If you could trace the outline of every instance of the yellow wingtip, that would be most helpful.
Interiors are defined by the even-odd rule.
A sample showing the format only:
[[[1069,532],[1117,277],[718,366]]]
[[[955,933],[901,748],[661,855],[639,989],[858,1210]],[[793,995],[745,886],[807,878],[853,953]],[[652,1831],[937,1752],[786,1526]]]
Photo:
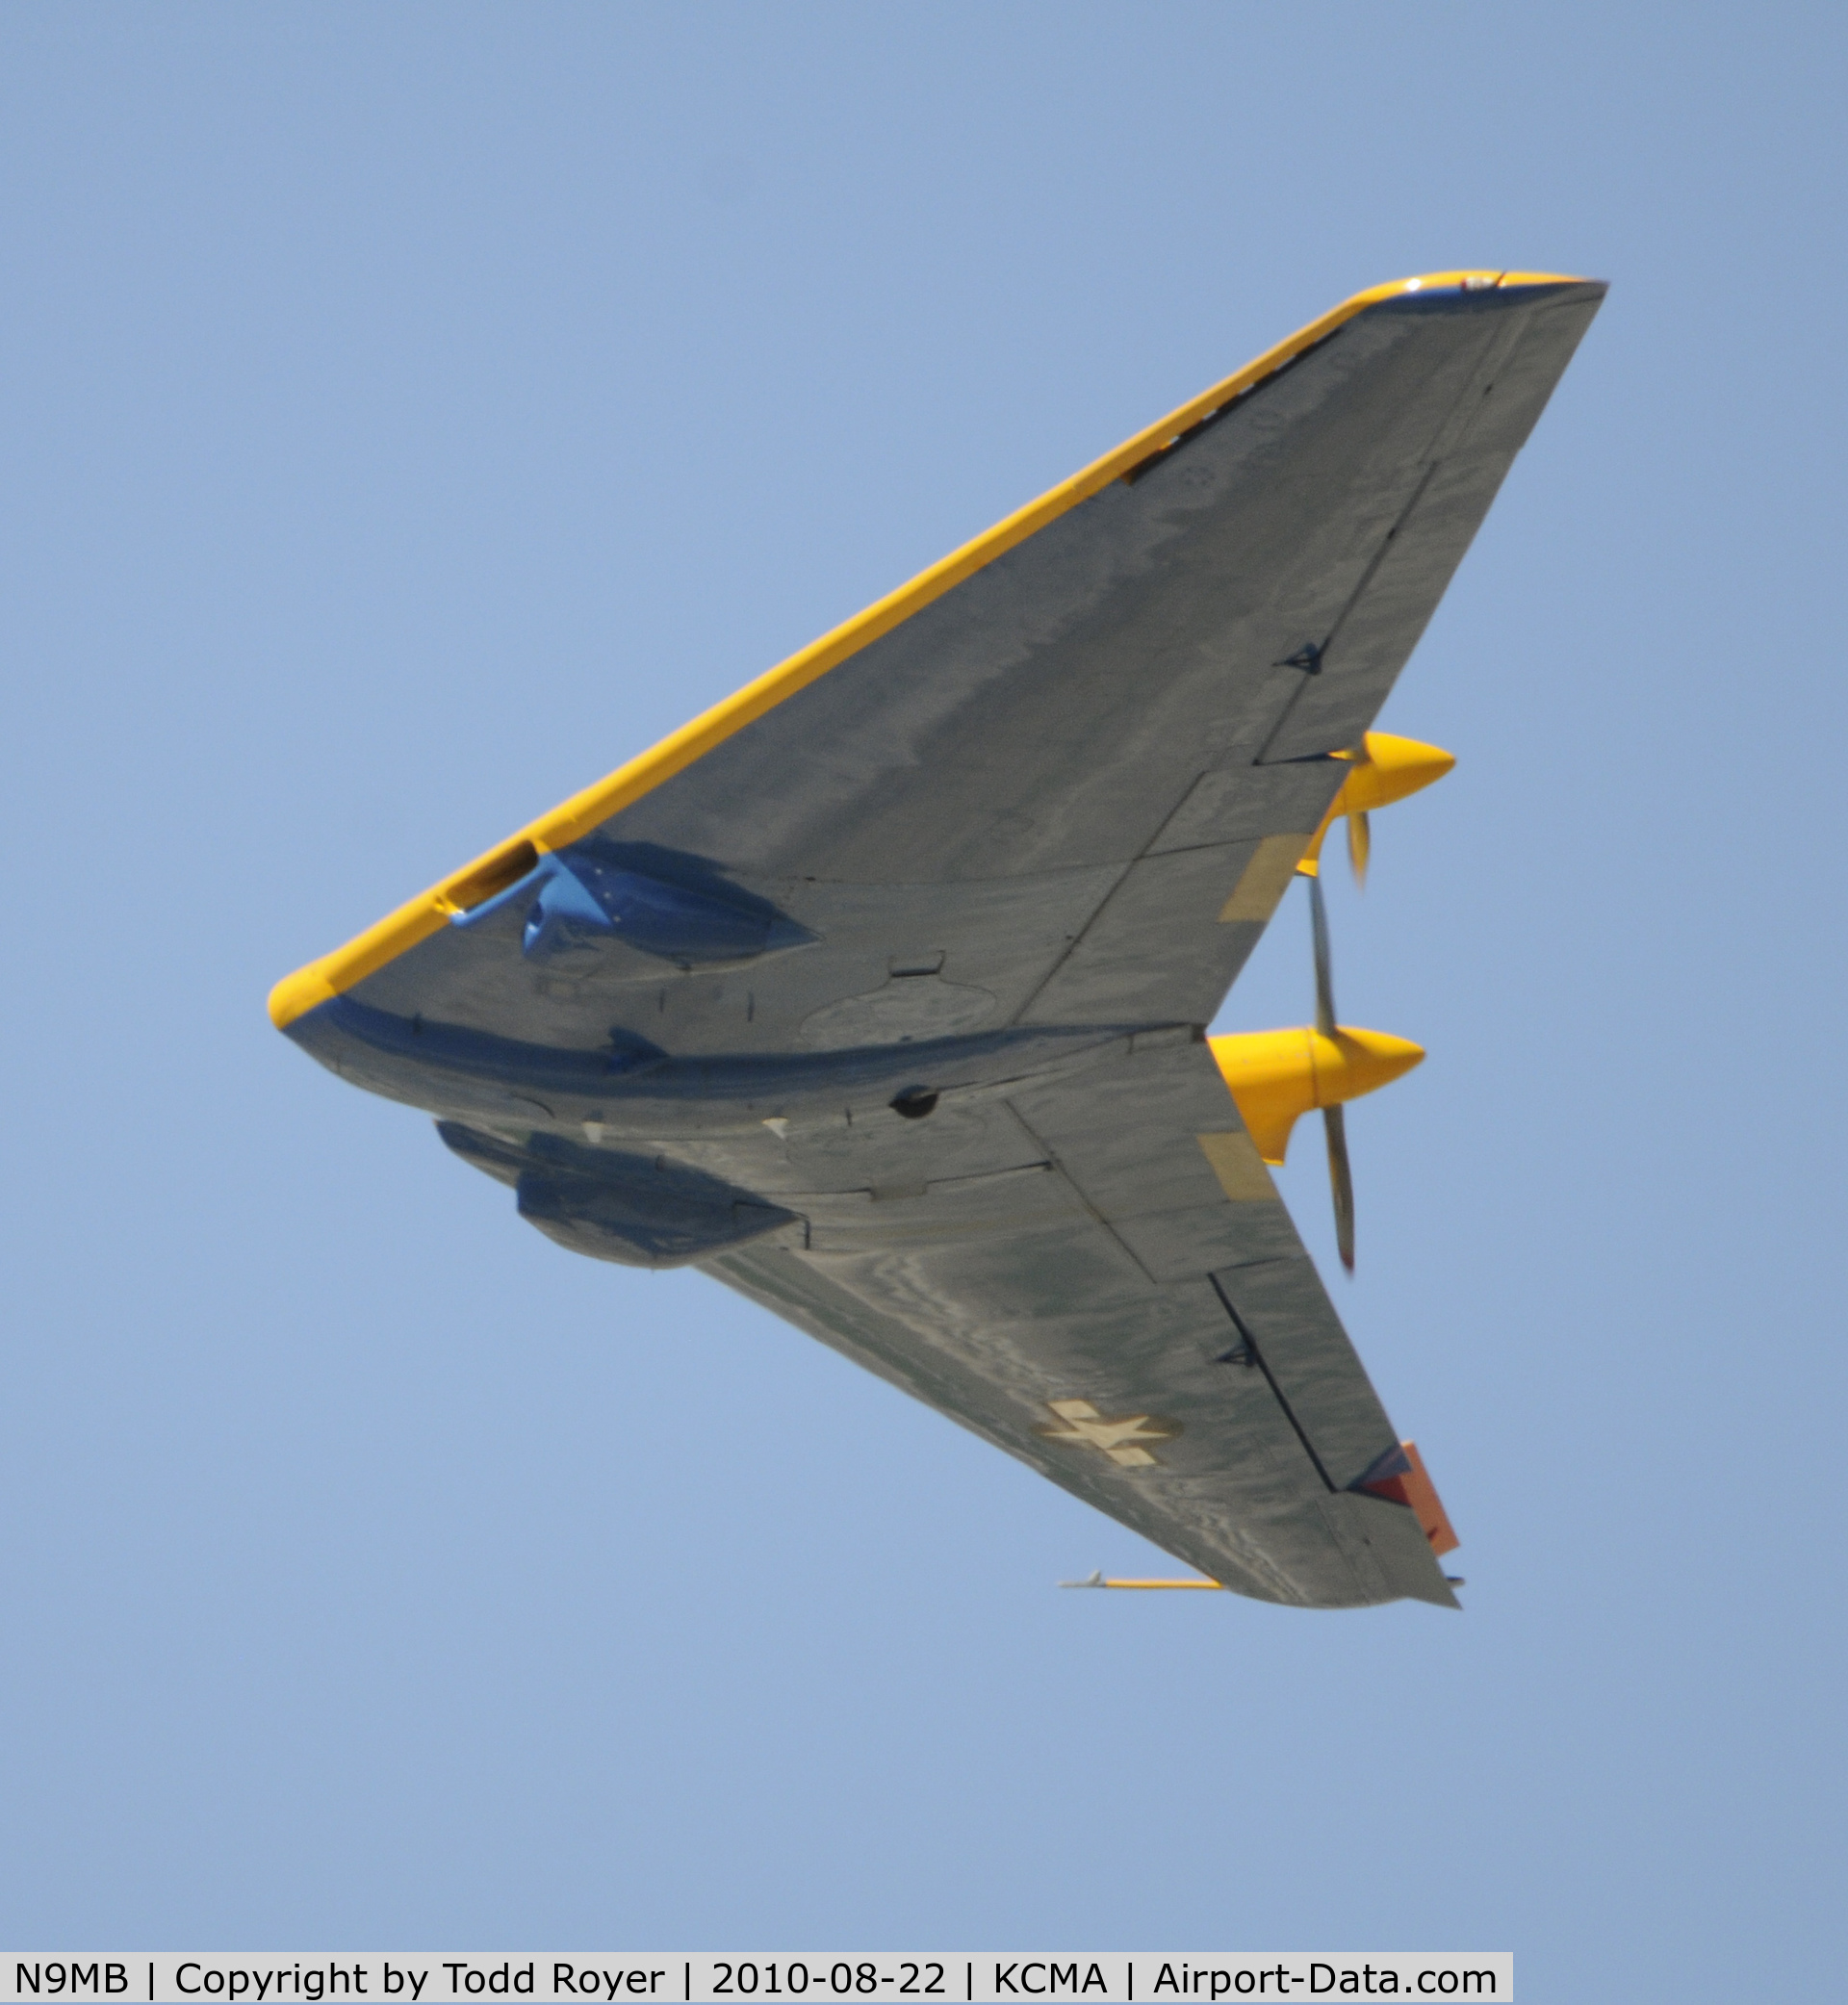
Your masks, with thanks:
[[[284,977],[273,986],[268,997],[269,1015],[276,1029],[282,1030],[319,1005],[332,999],[337,991],[321,970],[320,963],[314,963]]]
[[[1373,304],[1378,299],[1420,291],[1457,288],[1502,290],[1540,285],[1577,285],[1596,282],[1578,275],[1546,272],[1471,269],[1415,275],[1373,289],[1371,295],[1361,296]]]

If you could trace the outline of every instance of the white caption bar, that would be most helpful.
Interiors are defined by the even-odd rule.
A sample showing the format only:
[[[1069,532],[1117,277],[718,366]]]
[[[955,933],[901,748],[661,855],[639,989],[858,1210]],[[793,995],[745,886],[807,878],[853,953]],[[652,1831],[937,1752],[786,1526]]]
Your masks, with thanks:
[[[322,2005],[334,2000],[396,2001],[396,2005],[450,2005],[457,2000],[603,2001],[656,2000],[669,2005],[909,2004],[1017,2005],[1019,2000],[1099,2001],[1101,2005],[1219,2005],[1220,2001],[1378,1998],[1511,2001],[1514,1994],[1511,1952],[1248,1952],[1230,1954],[1026,1952],[642,1954],[552,1953],[293,1954],[0,1952],[0,2004],[114,2000],[129,2005]]]

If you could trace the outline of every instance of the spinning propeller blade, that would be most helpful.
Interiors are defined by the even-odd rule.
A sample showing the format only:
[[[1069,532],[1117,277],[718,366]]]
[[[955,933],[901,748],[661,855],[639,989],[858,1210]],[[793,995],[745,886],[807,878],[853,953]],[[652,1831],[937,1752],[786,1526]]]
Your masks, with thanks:
[[[1316,988],[1316,1030],[1320,1038],[1339,1041],[1332,988],[1331,949],[1319,866],[1323,839],[1338,816],[1346,820],[1348,856],[1356,884],[1364,887],[1371,850],[1370,811],[1422,789],[1452,769],[1453,756],[1436,747],[1386,733],[1368,732],[1354,747],[1330,755],[1348,765],[1345,780],[1310,841],[1297,868],[1310,884]],[[1322,1107],[1340,1258],[1350,1274],[1354,1268],[1354,1200],[1343,1109],[1339,1102]]]
[[[1365,810],[1350,810],[1347,817],[1348,847],[1350,865],[1356,885],[1364,889],[1371,850],[1370,818]]]
[[[1354,1272],[1354,1203],[1350,1163],[1347,1144],[1344,1108],[1338,1102],[1322,1108],[1339,1254],[1346,1271]],[[1333,1040],[1338,1034],[1332,988],[1331,950],[1323,895],[1319,874],[1309,876],[1316,986],[1316,1029],[1319,1036]]]
[[[1357,887],[1364,888],[1371,851],[1371,830],[1368,810],[1353,804],[1354,786],[1344,784],[1343,797],[1348,803],[1346,813],[1348,850],[1351,871]],[[1372,765],[1373,760],[1368,733],[1348,757],[1356,768]]]
[[[1322,1109],[1328,1156],[1339,1256],[1345,1269],[1351,1274],[1355,1267],[1354,1245],[1354,1208],[1351,1173],[1345,1130],[1345,1110],[1339,1103]]]
[[[1369,732],[1351,748],[1330,755],[1348,768],[1343,784],[1305,853],[1304,863],[1312,869],[1318,863],[1324,836],[1338,817],[1346,820],[1348,855],[1356,882],[1364,887],[1371,850],[1370,811],[1389,805],[1433,783],[1454,767],[1453,756],[1436,747],[1387,733]]]
[[[1316,1030],[1322,1037],[1334,1038],[1336,1031],[1336,1017],[1332,990],[1331,957],[1324,901],[1319,874],[1307,878],[1310,885],[1316,990]]]

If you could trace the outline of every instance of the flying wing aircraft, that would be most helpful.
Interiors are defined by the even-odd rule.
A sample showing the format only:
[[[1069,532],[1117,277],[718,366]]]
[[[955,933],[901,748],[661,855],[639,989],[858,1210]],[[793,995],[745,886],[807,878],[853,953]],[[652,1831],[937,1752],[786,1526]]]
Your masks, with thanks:
[[[693,1264],[972,1429],[1233,1591],[1281,1604],[1344,1607],[1407,1597],[1455,1606],[1438,1555],[1454,1542],[1420,1459],[1390,1424],[1268,1173],[1300,1113],[1324,1110],[1345,1258],[1352,1236],[1339,1103],[1416,1062],[1417,1046],[1336,1026],[1318,892],[1319,1016],[1314,1028],[1210,1041],[1205,1030],[1296,874],[1312,870],[1337,815],[1365,859],[1365,811],[1437,775],[1449,757],[1368,729],[1601,300],[1602,284],[1551,275],[1470,270],[1361,293],[273,990],[271,1018],[317,1060],[354,1084],[431,1112],[449,1149],[512,1188],[520,1214],[565,1247],[632,1267]]]

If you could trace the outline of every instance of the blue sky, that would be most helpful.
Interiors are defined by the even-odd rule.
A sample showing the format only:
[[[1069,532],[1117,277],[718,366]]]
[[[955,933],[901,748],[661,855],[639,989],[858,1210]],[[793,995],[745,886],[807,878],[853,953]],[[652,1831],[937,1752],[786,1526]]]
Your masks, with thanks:
[[[1791,1993],[1839,1965],[1842,1778],[1840,880],[1844,26],[1823,7],[45,8],[0,15],[0,522],[12,908],[0,1479],[0,1939],[67,1945],[1513,1947],[1527,1997],[1730,1998],[1773,1968]],[[1426,1066],[1352,1115],[1362,1272],[1336,1294],[1396,1420],[1420,1440],[1463,1535],[1468,1611],[1302,1615],[1220,1597],[1062,1596],[1058,1578],[1150,1560],[1129,1534],[708,1281],[573,1261],[404,1111],[340,1088],[268,1025],[268,986],[1360,286],[1459,264],[1590,272],[1614,290],[1381,721],[1459,754],[1444,785],[1378,818],[1369,890],[1331,888],[1343,1015],[1424,1041]],[[1232,1027],[1305,1018],[1308,918],[1290,904],[1226,1011]],[[1285,1192],[1332,1272],[1322,1167],[1306,1130]]]

